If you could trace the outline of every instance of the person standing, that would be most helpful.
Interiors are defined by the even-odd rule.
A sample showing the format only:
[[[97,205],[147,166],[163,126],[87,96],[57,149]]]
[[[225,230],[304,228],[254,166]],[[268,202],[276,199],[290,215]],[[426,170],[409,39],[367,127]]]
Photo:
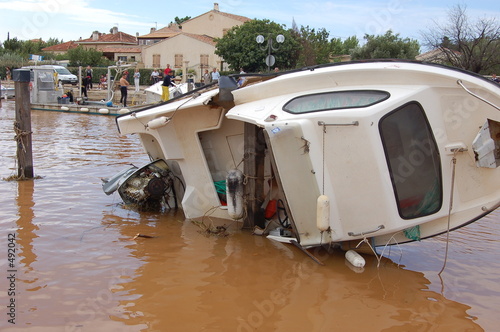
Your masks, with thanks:
[[[82,76],[81,89],[81,94],[86,98],[88,98],[87,90],[88,84],[88,79],[85,75],[83,78]]]
[[[134,74],[134,79],[135,91],[136,93],[140,91],[140,75],[139,68],[136,68]]]
[[[123,103],[123,107],[127,107],[127,87],[130,85],[126,78],[128,76],[125,74],[123,74],[119,82],[120,83],[120,87],[121,95],[120,103]]]
[[[171,76],[172,69],[170,68],[170,64],[167,64],[167,66],[164,71],[164,76]]]
[[[218,82],[220,77],[220,73],[218,72],[216,68],[213,68],[213,70],[211,74],[211,81],[214,82]]]
[[[173,85],[172,84],[170,75],[165,75],[162,85],[162,99],[163,101],[167,101],[171,98],[170,97],[169,87]]]
[[[204,85],[209,85],[207,84],[211,83],[211,76],[208,70],[206,69],[204,74],[203,75],[203,79]]]
[[[93,88],[92,81],[93,75],[93,71],[90,65],[88,65],[86,71],[86,75],[84,75],[88,78],[87,83],[87,89],[91,89]]]

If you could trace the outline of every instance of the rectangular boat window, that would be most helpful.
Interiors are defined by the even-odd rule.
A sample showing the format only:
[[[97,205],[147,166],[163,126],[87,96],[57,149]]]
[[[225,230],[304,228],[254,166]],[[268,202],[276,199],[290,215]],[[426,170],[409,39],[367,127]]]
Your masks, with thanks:
[[[397,203],[400,216],[404,219],[412,219],[436,213],[442,207],[442,184],[440,158],[438,149],[428,121],[420,104],[413,102],[398,109],[382,118],[379,124],[379,128]]]
[[[370,90],[352,90],[350,91],[340,91],[314,94],[306,95],[294,98],[284,105],[283,110],[290,113],[299,114],[311,112],[340,109],[365,107],[373,105],[389,98],[390,94],[384,91]]]

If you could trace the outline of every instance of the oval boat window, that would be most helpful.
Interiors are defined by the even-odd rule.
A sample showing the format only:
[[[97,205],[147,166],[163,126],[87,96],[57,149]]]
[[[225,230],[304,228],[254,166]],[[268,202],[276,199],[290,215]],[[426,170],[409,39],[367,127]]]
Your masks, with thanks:
[[[284,105],[283,110],[290,113],[299,114],[322,111],[340,109],[367,107],[385,100],[391,95],[388,92],[375,90],[351,90],[349,91],[339,91],[306,95],[294,98]]]

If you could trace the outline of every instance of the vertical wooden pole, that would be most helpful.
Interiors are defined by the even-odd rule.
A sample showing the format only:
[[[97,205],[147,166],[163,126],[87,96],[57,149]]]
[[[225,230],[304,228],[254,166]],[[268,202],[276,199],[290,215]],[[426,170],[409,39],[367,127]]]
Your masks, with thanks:
[[[242,228],[251,229],[256,225],[262,228],[265,228],[264,214],[261,208],[264,199],[263,195],[264,183],[264,170],[265,144],[262,129],[252,124],[245,123],[244,132],[244,147],[245,151],[244,166],[244,173],[247,177],[247,183],[245,187],[245,196],[247,199],[247,214]]]
[[[13,71],[13,76],[15,87],[15,103],[16,119],[14,125],[15,135],[17,146],[18,178],[22,179],[27,178],[29,179],[34,177],[33,161],[32,154],[31,117],[30,92],[29,88],[30,78],[30,71],[23,69],[17,69]]]

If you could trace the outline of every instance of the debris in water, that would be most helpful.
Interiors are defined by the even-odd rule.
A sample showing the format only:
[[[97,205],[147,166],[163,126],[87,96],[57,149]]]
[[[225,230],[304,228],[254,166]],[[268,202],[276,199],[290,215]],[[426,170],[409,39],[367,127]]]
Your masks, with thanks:
[[[137,239],[138,237],[147,238],[155,238],[155,236],[152,236],[138,233],[134,236],[133,240]]]
[[[227,232],[227,228],[225,225],[221,226],[216,226],[212,224],[207,226],[203,221],[192,220],[192,222],[200,228],[202,233],[209,235],[212,235],[222,237],[226,237],[230,234],[228,233]]]

